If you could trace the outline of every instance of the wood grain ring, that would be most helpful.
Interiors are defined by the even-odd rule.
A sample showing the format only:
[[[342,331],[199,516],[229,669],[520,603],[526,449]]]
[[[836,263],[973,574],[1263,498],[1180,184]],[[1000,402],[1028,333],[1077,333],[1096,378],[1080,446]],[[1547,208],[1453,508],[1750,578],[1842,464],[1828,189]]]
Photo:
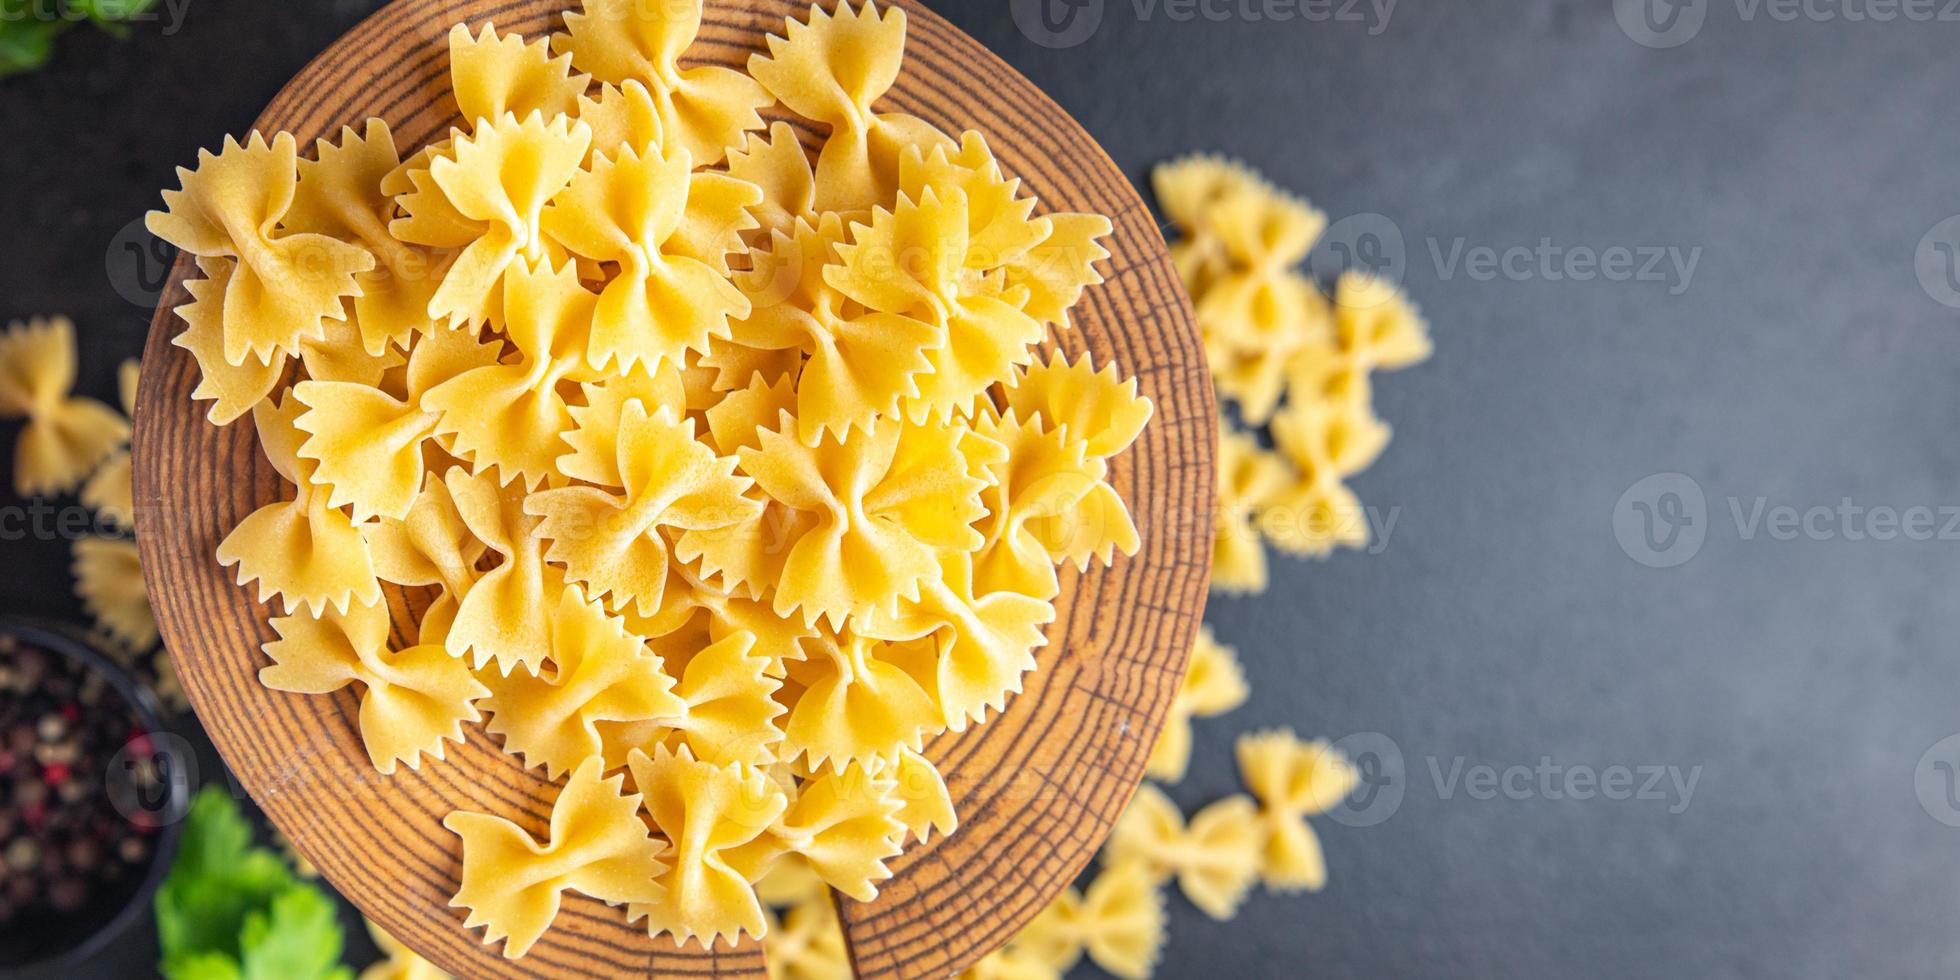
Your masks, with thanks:
[[[882,106],[915,113],[951,132],[976,128],[1047,209],[1101,212],[1115,221],[1104,285],[1091,288],[1057,345],[1135,373],[1158,413],[1140,440],[1113,468],[1112,482],[1133,508],[1144,550],[1109,569],[1064,574],[1064,593],[1038,670],[999,720],[928,745],[948,779],[963,825],[956,835],[904,853],[873,903],[839,902],[851,955],[862,977],[949,976],[1002,944],[1081,871],[1134,791],[1179,680],[1202,612],[1209,574],[1216,412],[1193,317],[1151,216],[1128,181],[1081,127],[1020,74],[916,2],[898,0],[911,24],[904,72]],[[331,883],[385,929],[458,976],[765,975],[758,942],[704,951],[650,938],[601,902],[569,893],[553,929],[519,962],[505,961],[447,905],[460,875],[459,849],[439,821],[459,807],[506,814],[535,833],[545,829],[555,788],[505,754],[476,726],[445,760],[384,778],[372,771],[355,731],[356,696],[305,697],[266,690],[257,680],[270,612],[214,562],[216,544],[245,514],[284,495],[247,422],[214,428],[191,398],[197,366],[168,340],[183,328],[171,311],[189,298],[182,281],[196,271],[180,257],[151,326],[136,417],[134,477],[142,558],[158,620],[198,714],[245,788]],[[536,36],[556,27],[565,0],[396,0],[327,49],[280,92],[254,125],[296,133],[303,146],[374,114],[387,119],[405,151],[442,135],[456,119],[446,80],[445,31],[458,21]],[[786,0],[711,0],[693,58],[739,67],[767,33],[808,9]]]

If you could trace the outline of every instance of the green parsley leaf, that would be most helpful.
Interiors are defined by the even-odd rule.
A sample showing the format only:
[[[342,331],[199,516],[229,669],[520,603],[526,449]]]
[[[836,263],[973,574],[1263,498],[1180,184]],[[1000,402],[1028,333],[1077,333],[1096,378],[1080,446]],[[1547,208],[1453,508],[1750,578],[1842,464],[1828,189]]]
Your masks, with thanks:
[[[235,801],[220,789],[207,786],[194,801],[182,835],[178,857],[155,898],[156,919],[163,956],[162,971],[169,980],[348,980],[349,973],[338,964],[344,941],[333,902],[318,887],[298,881],[280,855],[252,843],[252,830]]]
[[[57,20],[0,19],[0,79],[36,70],[46,65],[51,58],[55,39],[71,26],[69,22]]]

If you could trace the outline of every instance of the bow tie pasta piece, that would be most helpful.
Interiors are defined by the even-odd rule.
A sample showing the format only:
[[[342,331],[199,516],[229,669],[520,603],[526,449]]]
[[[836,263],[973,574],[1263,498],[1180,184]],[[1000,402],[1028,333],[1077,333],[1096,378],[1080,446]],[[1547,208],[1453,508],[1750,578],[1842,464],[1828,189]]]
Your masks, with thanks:
[[[1214,383],[1220,396],[1238,402],[1241,416],[1252,426],[1268,423],[1295,379],[1312,369],[1309,351],[1325,350],[1325,338],[1332,326],[1332,317],[1316,286],[1298,274],[1287,272],[1272,295],[1286,298],[1230,310],[1223,316],[1213,315],[1230,295],[1228,290],[1218,288],[1201,298],[1200,322],[1208,357],[1216,350],[1218,357],[1212,364]]]
[[[994,288],[1025,291],[1021,309],[1040,323],[1069,327],[1068,312],[1086,287],[1103,281],[1094,265],[1110,254],[1096,241],[1112,232],[1111,222],[1102,215],[1069,212],[1033,218],[1034,198],[1019,196],[1019,179],[1006,180],[981,134],[970,131],[963,133],[956,153],[949,144],[909,147],[901,158],[899,194],[918,201],[929,188],[943,197],[957,190],[967,198],[969,244],[964,263],[969,291],[979,291],[978,277],[997,270],[1001,275]]]
[[[852,225],[853,241],[836,246],[838,260],[823,269],[827,283],[874,311],[918,317],[942,329],[943,337],[927,353],[931,370],[919,377],[918,398],[907,400],[907,415],[915,420],[968,415],[988,388],[1032,360],[1031,346],[1043,338],[1042,324],[1005,299],[967,291],[962,270],[970,252],[965,194],[953,188],[942,195],[928,186],[917,201],[901,196],[894,211],[876,210],[869,225]]]
[[[1047,361],[1031,364],[1018,371],[1004,391],[1007,407],[1021,418],[1032,419],[1039,416],[1049,424],[1066,428],[1069,438],[1082,441],[1086,457],[1109,458],[1121,453],[1138,437],[1154,412],[1152,400],[1138,394],[1135,378],[1120,378],[1111,363],[1096,371],[1086,352],[1072,365],[1058,352]]]
[[[748,249],[742,233],[760,226],[750,211],[762,202],[761,188],[725,173],[698,171],[689,175],[686,206],[679,224],[663,246],[666,251],[675,255],[694,259],[708,266],[726,280],[731,274],[730,255],[746,256]]]
[[[1024,950],[1018,942],[1010,941],[1008,945],[985,956],[959,975],[959,980],[1063,980],[1061,971]]]
[[[517,351],[516,358],[467,370],[435,386],[421,397],[422,409],[439,413],[435,434],[451,438],[450,451],[472,461],[473,473],[495,473],[498,480],[535,488],[557,474],[556,459],[570,448],[562,436],[575,425],[561,381],[591,380],[582,355],[596,297],[582,288],[571,265],[555,268],[546,260],[534,266],[520,258],[502,275],[507,337]]]
[[[76,372],[76,350],[72,323],[64,318],[14,323],[0,336],[0,417],[27,418],[14,448],[14,488],[21,498],[71,490],[128,440],[129,424],[109,407],[91,399],[70,396]]]
[[[566,584],[561,571],[543,561],[543,549],[536,536],[537,519],[524,514],[524,491],[516,485],[501,488],[491,476],[471,476],[464,467],[451,467],[444,475],[447,489],[460,517],[474,538],[500,557],[500,563],[481,575],[461,598],[444,646],[452,656],[470,655],[473,667],[480,670],[493,661],[505,675],[520,669],[537,674],[553,643],[552,612]]]
[[[1211,220],[1212,208],[1218,201],[1240,194],[1268,192],[1270,185],[1243,165],[1215,155],[1199,154],[1161,164],[1152,171],[1152,186],[1160,208],[1181,233],[1179,240],[1171,244],[1172,259],[1181,279],[1195,296],[1203,292],[1213,278],[1231,268],[1222,239]]]
[[[1319,841],[1305,817],[1327,812],[1342,801],[1359,783],[1359,773],[1340,752],[1323,740],[1303,742],[1289,728],[1240,735],[1235,746],[1241,776],[1247,787],[1260,802],[1260,818],[1266,831],[1262,875],[1268,887],[1283,890],[1318,890],[1325,885],[1326,869]]]
[[[76,540],[72,547],[72,571],[75,581],[75,592],[94,621],[129,652],[140,653],[156,646],[158,630],[142,577],[138,548],[135,542],[117,538],[83,537]]]
[[[900,853],[906,826],[897,816],[905,804],[897,795],[897,782],[888,775],[873,775],[862,765],[855,764],[837,771],[823,773],[803,782],[787,809],[762,841],[750,850],[777,848],[804,858],[823,883],[861,902],[877,898],[877,883],[892,876],[884,861]]]
[[[1009,693],[1020,693],[1022,676],[1036,667],[1033,651],[1047,642],[1041,627],[1054,619],[1055,609],[1048,601],[1012,592],[976,593],[971,554],[950,551],[939,554],[940,574],[922,579],[917,600],[900,598],[895,613],[875,609],[857,624],[868,636],[898,641],[935,637],[939,642],[939,655],[929,682],[920,682],[942,710],[945,722],[952,731],[964,731],[970,723],[984,722],[988,710],[1002,711]]]
[[[1012,411],[998,418],[987,412],[976,419],[975,432],[982,438],[1006,447],[1005,457],[991,466],[992,480],[982,495],[988,513],[983,525],[986,541],[975,561],[975,575],[983,592],[1013,592],[1044,599],[1055,597],[1060,587],[1054,565],[1071,556],[1067,551],[1050,551],[1050,535],[1043,533],[1042,523],[1054,524],[1082,505],[1101,484],[1107,468],[1105,461],[1085,455],[1083,444],[1060,429],[1044,429],[1037,420],[1022,420]],[[1120,522],[1097,507],[1090,527],[1113,534],[1128,522],[1126,511]]]
[[[576,588],[567,586],[561,594],[550,618],[551,642],[546,651],[554,669],[536,677],[520,670],[507,676],[484,673],[491,694],[482,707],[492,715],[486,730],[503,738],[504,750],[522,758],[527,767],[543,766],[553,780],[603,749],[597,723],[679,718],[688,706],[672,691],[674,680],[664,672],[661,660],[644,652],[644,639],[626,632],[620,619],[606,615],[599,603],[586,601]]]
[[[462,723],[481,720],[473,703],[491,693],[472,677],[466,665],[450,656],[439,646],[421,645],[395,652],[388,647],[390,621],[387,606],[377,603],[319,615],[305,614],[274,618],[271,625],[281,638],[263,645],[265,654],[274,662],[260,671],[260,681],[273,690],[322,695],[358,682],[365,690],[360,699],[359,728],[374,767],[383,774],[393,774],[398,762],[418,769],[422,753],[441,761],[446,741],[463,741]]]
[[[1114,230],[1109,218],[1096,214],[1064,212],[1046,216],[1050,224],[1049,236],[1001,268],[1004,288],[1026,292],[1020,309],[1039,322],[1065,329],[1073,326],[1068,313],[1088,287],[1105,281],[1095,266],[1110,255],[1100,241]]]
[[[737,276],[737,283],[751,302],[751,313],[734,327],[735,342],[754,348],[792,350],[809,355],[795,383],[798,438],[813,444],[829,432],[845,438],[851,429],[868,427],[875,419],[896,414],[902,401],[919,397],[918,376],[932,367],[927,352],[942,342],[933,326],[899,314],[872,312],[845,316],[846,297],[823,280],[824,266],[836,258],[835,246],[843,238],[842,221],[827,214],[817,227],[797,219],[792,234],[773,233],[769,249],[751,253],[751,269]]]
[[[808,154],[789,125],[779,121],[770,125],[766,138],[756,133],[749,133],[742,147],[728,149],[726,170],[730,176],[755,185],[762,191],[762,200],[750,209],[764,231],[790,233],[799,220],[814,224],[819,220],[815,205],[816,184]]]
[[[644,85],[636,80],[629,79],[617,85],[607,83],[600,85],[597,96],[579,95],[574,115],[591,128],[593,135],[585,165],[589,167],[598,156],[613,157],[628,146],[637,149],[664,142],[661,119],[653,98]]]
[[[1275,497],[1272,511],[1259,528],[1279,548],[1297,555],[1324,556],[1338,546],[1361,547],[1368,542],[1371,527],[1360,501],[1344,481],[1372,463],[1387,445],[1391,434],[1389,426],[1374,416],[1370,407],[1308,400],[1290,404],[1271,422],[1275,444],[1293,463],[1294,480]]]
[[[789,760],[805,757],[812,772],[828,766],[838,770],[852,763],[895,759],[903,749],[919,750],[925,736],[946,729],[942,713],[904,661],[919,660],[919,646],[929,655],[933,649],[930,639],[908,651],[907,644],[887,642],[848,632],[842,635],[824,635],[807,642],[808,659],[787,665],[790,679],[799,687],[785,725],[782,755]]]
[[[1187,771],[1192,741],[1192,718],[1217,716],[1240,706],[1250,693],[1235,651],[1215,641],[1208,625],[1203,625],[1193,647],[1188,665],[1179,690],[1174,698],[1163,729],[1146,763],[1146,776],[1173,783],[1182,780]]]
[[[217,559],[222,566],[237,565],[236,582],[242,586],[257,580],[259,602],[281,597],[288,609],[303,607],[316,614],[329,606],[343,613],[352,605],[375,605],[381,601],[380,586],[365,539],[345,513],[329,505],[327,491],[313,482],[315,465],[297,453],[303,437],[294,422],[305,406],[290,394],[282,402],[262,401],[253,411],[262,451],[279,475],[296,488],[293,499],[263,506],[246,517],[218,546]]]
[[[1175,875],[1185,896],[1215,921],[1229,920],[1259,875],[1264,834],[1257,808],[1250,797],[1238,794],[1215,802],[1198,811],[1187,827],[1175,804],[1153,785],[1143,784],[1110,834],[1106,849],[1109,864],[1137,861],[1159,882]]]
[[[199,379],[191,398],[212,401],[206,417],[213,425],[226,425],[246,414],[270,395],[283,373],[286,359],[281,357],[268,364],[251,357],[234,366],[224,357],[223,299],[236,264],[231,258],[199,258],[195,262],[206,278],[185,280],[184,285],[193,301],[176,307],[176,315],[185,321],[186,328],[171,339],[171,345],[188,350],[199,366]]]
[[[742,132],[763,126],[757,111],[771,103],[770,95],[756,80],[731,69],[710,65],[681,70],[678,62],[699,33],[702,11],[700,0],[666,0],[650,3],[634,0],[582,0],[581,11],[564,14],[565,33],[552,38],[554,49],[569,52],[575,66],[605,83],[643,82],[655,101],[665,138],[703,167],[720,163],[726,148],[739,142]]]
[[[625,487],[625,480],[618,464],[618,440],[621,420],[628,403],[638,402],[644,414],[655,414],[664,406],[677,413],[685,409],[687,395],[679,367],[668,361],[654,374],[641,369],[581,384],[586,404],[568,407],[576,427],[562,436],[573,451],[557,458],[558,471],[565,476],[607,487]]]
[[[982,134],[972,131],[962,132],[957,149],[946,143],[908,146],[900,158],[898,192],[906,198],[920,201],[929,189],[943,199],[958,191],[966,203],[967,245],[962,265],[969,276],[1000,268],[1018,260],[1053,233],[1049,218],[1033,218],[1035,199],[1019,195],[1021,180],[1004,178]]]
[[[783,737],[772,721],[786,710],[773,696],[781,684],[766,674],[770,659],[752,654],[755,639],[749,633],[733,633],[689,657],[672,692],[685,705],[681,711],[653,720],[599,724],[607,766],[624,765],[631,751],[651,752],[659,745],[677,746],[683,743],[704,762],[716,765],[738,762],[761,766],[775,761],[773,745]]]
[[[553,807],[548,840],[542,845],[521,828],[502,817],[458,811],[445,818],[443,826],[463,839],[462,883],[450,906],[470,909],[464,928],[487,926],[483,940],[489,944],[506,937],[505,958],[519,959],[546,930],[559,911],[562,891],[571,889],[612,904],[658,902],[663,892],[654,879],[665,867],[666,846],[650,834],[639,816],[642,794],[621,794],[623,775],[604,780],[600,759],[585,759],[561,791]]]
[[[700,619],[706,643],[716,643],[745,632],[752,638],[755,654],[765,660],[764,673],[775,678],[783,677],[782,661],[804,659],[802,640],[817,636],[817,630],[797,616],[777,614],[768,601],[728,593],[713,584],[697,568],[671,561],[661,609],[654,617],[639,617],[630,604],[618,611],[627,618],[630,630],[652,638],[669,636]],[[700,647],[685,652],[690,658]]]
[[[844,937],[831,900],[825,893],[814,898],[792,903],[779,922],[772,922],[763,940],[765,962],[774,980],[850,980],[854,975]]]
[[[381,581],[406,586],[439,586],[441,593],[424,612],[419,628],[419,643],[444,644],[461,602],[480,576],[475,565],[487,548],[470,532],[441,474],[432,471],[423,474],[423,485],[403,518],[384,518],[360,526]]]
[[[196,256],[233,258],[238,263],[226,283],[222,319],[222,352],[227,363],[240,366],[249,357],[264,363],[276,362],[280,352],[293,352],[303,338],[319,338],[323,320],[342,316],[342,298],[360,293],[356,274],[373,270],[375,259],[365,248],[320,233],[274,234],[294,199],[298,179],[296,142],[290,133],[277,134],[270,145],[255,131],[246,146],[229,137],[219,155],[201,149],[197,169],[178,168],[181,190],[164,192],[165,210],[149,212],[145,222],[151,233]]]
[[[815,168],[816,211],[850,212],[888,204],[897,191],[899,159],[906,147],[949,143],[948,138],[926,121],[901,113],[876,113],[872,106],[897,79],[903,55],[906,23],[903,11],[892,7],[880,14],[868,0],[854,10],[846,0],[827,13],[813,4],[807,22],[787,21],[783,35],[767,37],[768,54],[751,55],[748,73],[795,113],[831,127]]]
[[[465,24],[454,24],[448,35],[452,91],[463,119],[474,129],[484,121],[501,119],[507,112],[521,118],[537,112],[547,118],[575,113],[591,81],[589,76],[572,73],[570,57],[552,57],[546,39],[527,43],[520,34],[497,35],[494,25],[486,23],[474,36]]]
[[[1228,263],[1253,275],[1268,274],[1297,264],[1305,259],[1326,226],[1326,215],[1303,201],[1268,185],[1226,193],[1210,202],[1203,220],[1217,235]]]
[[[300,456],[317,462],[316,483],[330,485],[329,507],[351,506],[357,522],[376,516],[399,518],[406,515],[420,490],[424,471],[423,444],[434,437],[440,413],[426,405],[428,393],[444,382],[471,370],[497,364],[498,346],[481,342],[473,330],[443,327],[421,337],[415,344],[406,366],[406,398],[396,398],[380,388],[356,382],[307,380],[294,386],[292,395],[308,408],[294,424],[309,435],[298,451]]]
[[[82,503],[95,511],[113,526],[132,530],[134,509],[131,458],[126,445],[107,458],[82,487],[79,496]],[[133,415],[140,365],[136,359],[126,359],[119,366],[117,376],[120,402],[125,422]]]
[[[691,187],[689,155],[682,149],[663,155],[650,145],[644,157],[632,147],[622,149],[617,158],[598,157],[589,170],[579,171],[539,218],[544,232],[574,252],[589,259],[619,264],[620,272],[604,288],[593,314],[588,359],[593,368],[626,371],[643,362],[652,370],[669,361],[679,363],[686,351],[705,352],[710,336],[728,337],[730,318],[747,315],[748,301],[713,265],[669,249],[669,243],[683,223]]]
[[[1212,589],[1229,593],[1262,592],[1267,586],[1268,570],[1261,537],[1266,512],[1290,486],[1294,477],[1284,458],[1262,448],[1249,436],[1226,428],[1221,431],[1217,463],[1218,480],[1212,572]]]
[[[358,293],[351,299],[352,322],[358,326],[361,346],[368,355],[380,355],[391,346],[407,347],[410,338],[433,327],[428,307],[448,256],[396,240],[388,228],[396,203],[382,189],[385,179],[402,164],[387,123],[377,118],[368,120],[362,133],[344,126],[338,145],[321,138],[316,144],[316,159],[297,162],[298,185],[282,223],[288,232],[321,235],[358,244],[377,259],[373,268],[357,274]]]
[[[1399,370],[1426,359],[1433,350],[1425,323],[1409,299],[1389,281],[1351,269],[1337,278],[1331,314],[1332,328],[1291,355],[1285,367],[1289,396],[1293,400],[1318,399],[1364,405],[1371,403],[1370,374],[1377,370]]]
[[[709,428],[709,440],[719,454],[734,455],[742,448],[759,446],[759,433],[774,426],[783,413],[795,414],[797,396],[793,377],[785,376],[769,381],[759,374],[752,377],[747,387],[729,392],[721,401],[704,413]]]
[[[767,869],[752,882],[758,898],[764,905],[780,907],[820,901],[827,906],[831,904],[827,888],[801,856],[786,854],[769,864]]]
[[[887,767],[895,784],[893,791],[902,804],[896,815],[912,841],[928,842],[935,831],[942,835],[951,835],[958,828],[958,819],[947,787],[937,767],[917,751],[905,748],[900,750],[894,765]]]
[[[548,120],[536,112],[520,120],[509,113],[469,136],[456,139],[450,155],[433,157],[427,170],[444,203],[466,222],[458,235],[455,221],[419,221],[420,208],[412,201],[401,201],[409,216],[395,220],[389,230],[401,240],[435,246],[462,247],[462,251],[448,267],[429,303],[428,314],[454,325],[481,324],[494,318],[507,271],[522,260],[535,263],[557,259],[540,226],[541,211],[577,172],[590,144],[591,132],[586,125],[563,115]]]
[[[982,542],[970,524],[981,516],[982,481],[971,476],[959,447],[962,430],[914,426],[890,417],[840,443],[827,439],[809,447],[791,435],[794,418],[784,415],[777,430],[758,434],[759,446],[740,450],[741,468],[771,500],[815,519],[781,544],[788,545],[773,603],[780,614],[800,609],[807,623],[822,619],[837,627],[849,616],[916,594],[919,581],[938,572],[934,549],[971,550]],[[690,531],[682,537],[683,559],[693,559],[695,550],[708,554],[708,565],[724,567],[725,538]]]
[[[616,607],[632,603],[641,616],[650,616],[661,606],[671,554],[662,529],[685,533],[751,525],[763,509],[761,503],[745,495],[752,481],[736,474],[734,457],[719,457],[694,438],[694,420],[677,421],[673,409],[664,407],[652,416],[635,400],[624,407],[618,427],[616,468],[625,487],[619,495],[595,487],[575,486],[537,491],[526,502],[526,512],[543,519],[537,533],[549,542],[546,559],[564,566],[567,579],[586,585],[598,597],[610,597]]]
[[[733,939],[743,933],[760,937],[766,928],[763,912],[748,878],[731,866],[731,858],[770,828],[789,805],[786,792],[755,767],[734,763],[723,766],[695,760],[686,746],[673,751],[659,746],[651,757],[636,750],[629,755],[629,769],[645,798],[645,809],[655,826],[673,842],[673,865],[658,877],[665,891],[659,898],[629,905],[630,920],[645,918],[650,935],[671,934],[678,944],[692,938],[706,948],[722,937]]]
[[[1023,952],[1051,966],[1059,975],[1072,969],[1086,950],[1098,966],[1119,977],[1141,980],[1152,975],[1165,941],[1166,912],[1162,892],[1148,869],[1139,862],[1119,862],[1100,871],[1084,893],[1070,887],[1011,942]]]

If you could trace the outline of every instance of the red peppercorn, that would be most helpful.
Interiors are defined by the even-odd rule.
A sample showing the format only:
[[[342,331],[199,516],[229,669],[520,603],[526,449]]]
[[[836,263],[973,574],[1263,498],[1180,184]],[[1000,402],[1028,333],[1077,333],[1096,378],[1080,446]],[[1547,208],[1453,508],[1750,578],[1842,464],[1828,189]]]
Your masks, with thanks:
[[[60,763],[54,763],[43,768],[43,780],[51,786],[59,786],[68,780],[71,773],[69,765]]]

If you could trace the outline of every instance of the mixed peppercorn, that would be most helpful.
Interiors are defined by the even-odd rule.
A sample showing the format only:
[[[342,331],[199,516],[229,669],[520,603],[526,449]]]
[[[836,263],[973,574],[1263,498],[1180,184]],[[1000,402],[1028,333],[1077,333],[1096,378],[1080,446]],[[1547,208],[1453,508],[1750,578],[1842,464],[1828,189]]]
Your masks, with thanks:
[[[133,892],[151,856],[158,820],[142,807],[116,806],[116,789],[140,799],[161,792],[162,778],[148,733],[140,717],[106,677],[79,661],[44,649],[17,636],[0,634],[0,924],[42,915],[80,912],[97,899]]]

